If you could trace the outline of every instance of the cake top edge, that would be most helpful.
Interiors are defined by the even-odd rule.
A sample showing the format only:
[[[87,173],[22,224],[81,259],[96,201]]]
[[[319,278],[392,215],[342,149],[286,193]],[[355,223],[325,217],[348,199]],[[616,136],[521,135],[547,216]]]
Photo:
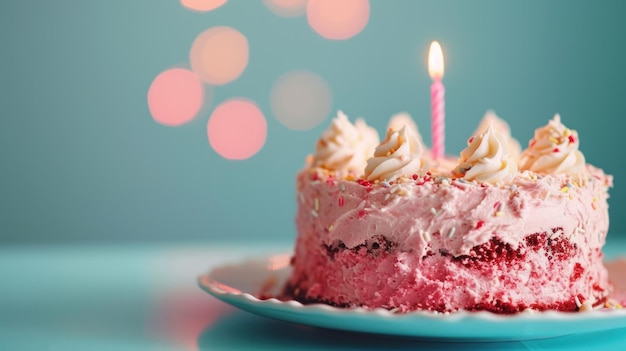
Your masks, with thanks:
[[[566,127],[561,121],[560,115],[556,114],[546,125],[536,129],[526,149],[522,150],[519,142],[511,136],[509,125],[491,110],[487,111],[473,134],[467,141],[467,147],[456,157],[449,155],[434,159],[430,151],[424,144],[417,125],[407,112],[399,113],[390,118],[385,136],[381,141],[377,131],[361,118],[356,119],[354,123],[340,110],[316,143],[314,153],[307,158],[306,167],[318,176],[357,181],[362,180],[372,184],[411,181],[420,178],[430,177],[493,185],[505,185],[521,179],[533,180],[552,175],[560,175],[569,182],[582,185],[594,177],[595,173],[601,172],[603,177],[608,177],[612,187],[612,176],[607,176],[598,168],[586,164],[584,155],[579,149],[578,131]]]

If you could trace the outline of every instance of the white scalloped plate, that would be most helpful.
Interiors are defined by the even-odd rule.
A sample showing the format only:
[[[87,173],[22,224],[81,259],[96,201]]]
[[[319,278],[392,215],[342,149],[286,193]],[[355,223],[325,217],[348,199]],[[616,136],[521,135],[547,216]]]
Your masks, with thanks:
[[[357,332],[380,334],[392,336],[415,337],[454,341],[484,341],[529,340],[600,331],[626,327],[626,309],[604,310],[576,313],[567,313],[552,311],[528,313],[513,315],[499,315],[488,312],[469,312],[463,311],[445,314],[420,311],[402,314],[395,314],[383,309],[370,310],[361,308],[338,308],[323,304],[312,304],[304,305],[296,301],[283,301],[273,298],[260,300],[257,296],[276,296],[289,274],[289,254],[281,254],[218,267],[199,277],[198,282],[201,288],[222,301],[246,311],[270,318],[312,326]]]

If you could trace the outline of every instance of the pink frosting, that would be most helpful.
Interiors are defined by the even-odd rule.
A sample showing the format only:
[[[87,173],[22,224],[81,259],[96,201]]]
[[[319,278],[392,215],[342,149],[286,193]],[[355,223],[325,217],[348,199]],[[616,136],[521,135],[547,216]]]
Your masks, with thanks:
[[[585,238],[586,245],[600,246],[604,243],[608,228],[608,187],[612,186],[612,177],[605,174],[599,169],[587,164],[589,182],[581,186],[570,184],[567,175],[538,176],[530,172],[518,173],[511,183],[503,186],[493,186],[439,176],[434,179],[427,176],[397,184],[375,183],[327,178],[308,168],[300,172],[297,179],[300,202],[297,218],[298,233],[304,228],[315,228],[319,242],[330,245],[340,241],[350,249],[362,244],[374,236],[381,235],[403,248],[414,250],[421,256],[429,242],[433,250],[443,250],[455,256],[466,255],[473,246],[484,244],[494,237],[515,248],[524,237],[533,233],[540,233],[559,226],[563,230],[557,234],[577,244]]]

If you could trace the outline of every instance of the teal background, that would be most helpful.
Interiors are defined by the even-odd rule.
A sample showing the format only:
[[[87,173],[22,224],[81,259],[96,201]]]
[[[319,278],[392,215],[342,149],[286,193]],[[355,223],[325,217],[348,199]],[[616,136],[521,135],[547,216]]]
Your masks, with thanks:
[[[429,140],[430,82],[425,65],[429,41],[440,40],[446,56],[446,149],[457,155],[487,109],[493,109],[511,125],[513,134],[525,146],[534,129],[543,125],[558,111],[567,127],[578,130],[587,161],[616,176],[610,199],[611,233],[626,233],[626,217],[619,214],[626,206],[621,180],[626,178],[626,167],[622,159],[624,135],[626,59],[626,1],[517,1],[495,0],[455,1],[371,0],[370,20],[364,31],[348,41],[329,41],[312,32],[304,17],[289,19],[275,16],[260,1],[232,0],[214,12],[200,13],[184,9],[177,0],[90,1],[76,0],[3,2],[0,12],[0,242],[209,240],[213,241],[276,240],[288,243],[294,238],[293,217],[295,211],[294,176],[330,119],[310,131],[292,131],[281,125],[271,114],[268,93],[278,77],[292,69],[306,69],[322,75],[333,89],[333,110],[341,109],[352,118],[362,116],[382,132],[390,115],[407,110],[417,121],[425,140]],[[145,97],[154,77],[167,68],[187,63],[190,45],[200,32],[217,24],[235,27],[249,39],[250,63],[238,81],[214,89],[213,102],[195,120],[180,127],[167,127],[152,121]],[[237,95],[257,101],[268,121],[268,139],[262,151],[246,161],[227,161],[215,153],[208,144],[205,130],[208,117],[214,105]]]

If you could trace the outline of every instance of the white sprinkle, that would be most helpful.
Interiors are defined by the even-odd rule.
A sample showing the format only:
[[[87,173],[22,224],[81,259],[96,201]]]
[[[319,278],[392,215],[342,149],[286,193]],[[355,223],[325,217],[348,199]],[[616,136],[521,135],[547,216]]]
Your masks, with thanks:
[[[390,198],[391,194],[389,193],[387,193],[384,198],[385,202],[386,201]]]
[[[437,211],[433,208],[432,209],[432,206],[430,210],[433,215],[437,215]]]
[[[341,191],[345,191],[346,189],[345,184],[341,184],[340,187]]]
[[[389,188],[390,186],[390,184],[386,181],[384,181],[380,183],[381,185],[382,186],[386,188]]]
[[[497,212],[503,212],[504,204],[500,202],[497,209]]]
[[[392,188],[391,186],[390,193],[392,194],[399,190],[399,186],[395,185]]]
[[[315,211],[319,211],[319,207],[320,207],[319,203],[319,199],[317,198],[315,198],[314,203],[314,207]]]
[[[577,295],[575,297],[575,302],[578,308],[580,308],[581,304],[582,305]]]
[[[450,184],[449,180],[447,179],[443,179],[445,180],[442,180],[441,184],[444,186],[449,186]]]
[[[319,215],[317,211],[313,210],[311,210],[311,215],[315,218],[317,218]]]
[[[452,238],[453,237],[456,230],[456,229],[457,228],[454,227],[450,228],[450,229],[448,233],[448,238]]]
[[[429,232],[427,231],[423,231],[422,234],[423,239],[428,242],[429,241],[431,241],[431,237]]]

